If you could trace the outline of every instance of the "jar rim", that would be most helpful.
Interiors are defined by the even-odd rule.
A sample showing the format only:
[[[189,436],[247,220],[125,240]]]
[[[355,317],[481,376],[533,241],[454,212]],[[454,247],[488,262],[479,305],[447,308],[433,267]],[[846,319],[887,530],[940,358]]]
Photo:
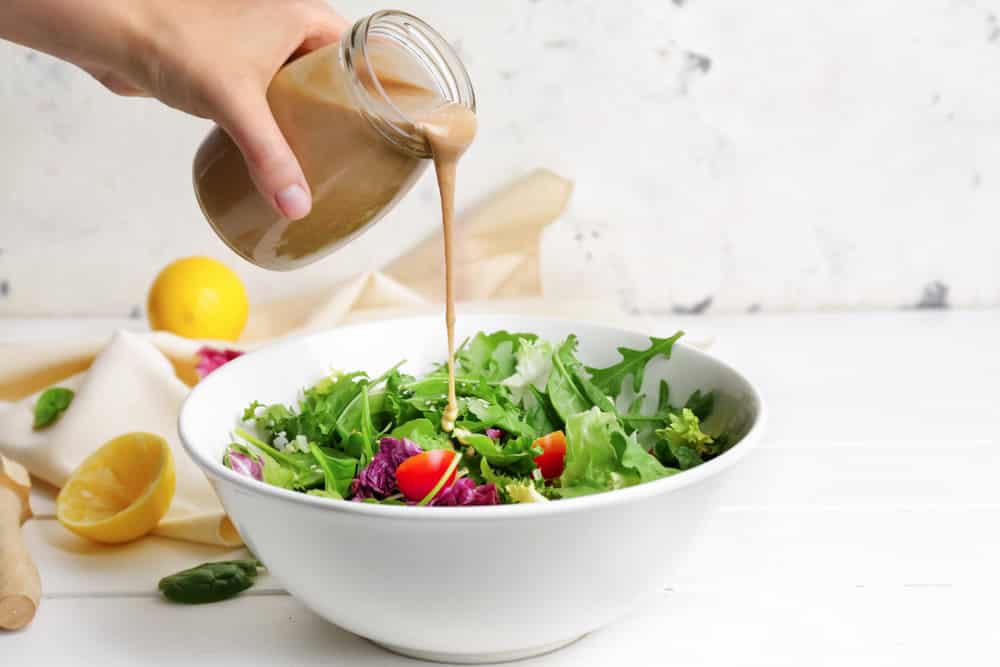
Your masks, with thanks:
[[[369,57],[369,40],[376,36],[390,39],[401,45],[430,75],[438,92],[446,102],[460,104],[476,112],[475,92],[467,70],[455,50],[444,37],[422,19],[406,12],[395,10],[381,10],[359,20],[353,25],[341,46],[341,54],[346,70],[354,74],[354,85],[350,86],[362,112],[377,132],[394,145],[409,153],[425,158],[431,157],[430,147],[423,136],[413,131],[415,123],[387,94]],[[374,92],[360,82],[359,73],[371,81]],[[360,64],[364,72],[357,71]]]

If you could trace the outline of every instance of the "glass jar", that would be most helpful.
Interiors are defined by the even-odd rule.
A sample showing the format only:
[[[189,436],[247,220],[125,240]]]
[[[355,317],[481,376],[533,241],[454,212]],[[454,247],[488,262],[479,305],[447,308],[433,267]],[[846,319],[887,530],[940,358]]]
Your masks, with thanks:
[[[458,103],[475,111],[475,95],[469,76],[458,56],[444,38],[420,19],[399,11],[381,11],[356,22],[340,42],[315,51],[288,64],[277,73],[266,94],[274,117],[301,165],[312,192],[313,206],[309,216],[293,222],[281,217],[256,190],[238,148],[221,128],[215,127],[198,149],[193,166],[194,185],[200,208],[220,238],[239,255],[262,268],[289,271],[325,257],[379,220],[408,192],[429,163],[431,149],[411,118],[447,103]]]

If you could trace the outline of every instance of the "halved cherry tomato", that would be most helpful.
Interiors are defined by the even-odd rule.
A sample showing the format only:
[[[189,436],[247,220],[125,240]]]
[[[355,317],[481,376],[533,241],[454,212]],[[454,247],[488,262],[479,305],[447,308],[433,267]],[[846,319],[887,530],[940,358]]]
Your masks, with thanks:
[[[545,479],[552,479],[562,474],[564,468],[567,443],[563,431],[556,431],[537,439],[533,444],[541,448],[543,453],[533,459]]]
[[[405,460],[397,467],[396,472],[397,485],[402,493],[411,501],[420,501],[431,492],[451,464],[457,453],[449,450],[430,450],[411,457]],[[457,474],[453,471],[441,489],[453,483]]]

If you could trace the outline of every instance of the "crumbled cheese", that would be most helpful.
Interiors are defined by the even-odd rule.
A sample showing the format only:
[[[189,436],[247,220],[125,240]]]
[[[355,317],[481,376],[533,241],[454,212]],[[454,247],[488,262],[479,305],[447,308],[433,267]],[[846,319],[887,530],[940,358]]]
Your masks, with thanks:
[[[293,442],[294,448],[299,451],[305,453],[309,453],[309,445],[308,440],[304,434],[300,434],[296,436]]]
[[[287,446],[289,442],[285,431],[281,431],[274,437],[272,443],[276,449],[283,450]]]

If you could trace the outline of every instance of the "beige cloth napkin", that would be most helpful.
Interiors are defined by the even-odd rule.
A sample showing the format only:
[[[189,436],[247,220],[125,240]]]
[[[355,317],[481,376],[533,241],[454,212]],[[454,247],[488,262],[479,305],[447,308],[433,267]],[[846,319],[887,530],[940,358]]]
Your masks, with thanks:
[[[72,339],[52,344],[0,345],[0,453],[22,463],[34,476],[60,487],[82,459],[106,441],[127,431],[150,431],[165,437],[172,447],[177,467],[177,491],[170,510],[155,532],[161,536],[231,547],[242,543],[204,476],[181,448],[175,427],[178,410],[191,385],[197,382],[197,351],[204,343],[218,348],[232,345],[183,339],[169,334],[119,331],[110,339]],[[540,169],[521,178],[463,217],[458,227],[457,266],[461,278],[460,299],[468,303],[463,312],[491,309],[512,312],[532,311],[568,315],[595,312],[592,303],[567,301],[547,302],[542,299],[539,242],[544,228],[561,215],[569,199],[573,184],[551,172]],[[410,313],[439,311],[443,284],[443,259],[439,232],[380,272],[358,276],[332,289],[254,308],[239,349],[248,349],[276,338],[325,329],[346,323]],[[33,409],[39,393],[54,383],[76,391],[74,402],[55,425],[41,431],[32,431]]]

